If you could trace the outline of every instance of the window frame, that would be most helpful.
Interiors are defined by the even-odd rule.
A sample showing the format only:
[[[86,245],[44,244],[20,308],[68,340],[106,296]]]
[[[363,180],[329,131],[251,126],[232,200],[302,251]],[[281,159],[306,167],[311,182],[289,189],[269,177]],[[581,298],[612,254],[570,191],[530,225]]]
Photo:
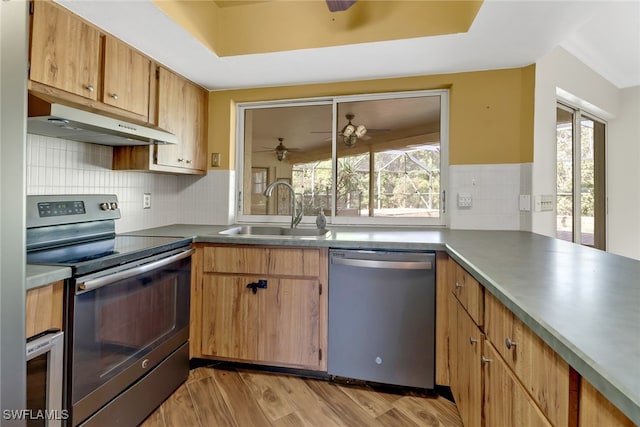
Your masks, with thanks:
[[[572,114],[572,229],[572,242],[578,244],[604,250],[608,247],[608,193],[607,166],[606,161],[608,154],[608,133],[609,125],[607,120],[576,105],[563,99],[556,99],[556,109],[561,109]],[[595,240],[593,245],[588,245],[582,241],[582,200],[581,193],[582,171],[581,134],[581,124],[583,118],[595,122],[602,124],[604,127],[604,150],[603,154],[604,170],[603,175],[604,183],[601,183],[597,188],[604,192],[604,205],[599,213],[603,215],[602,223],[600,224],[604,229],[599,231],[604,235],[601,242],[602,247],[597,247]],[[555,178],[556,176],[556,204],[557,202],[557,186],[558,172],[556,168]],[[557,237],[557,225],[554,225],[556,235]],[[594,239],[598,231],[594,229]],[[557,152],[556,154],[556,165],[557,163]],[[557,216],[557,207],[555,212]]]
[[[331,105],[332,113],[331,148],[332,183],[334,194],[337,180],[337,141],[338,105],[342,103],[416,97],[440,96],[440,214],[437,218],[427,217],[394,217],[342,216],[336,215],[336,197],[331,197],[331,214],[327,216],[327,224],[334,225],[378,225],[446,227],[448,223],[448,212],[446,195],[448,188],[449,162],[449,107],[450,95],[448,89],[436,89],[432,90],[403,91],[393,92],[323,97],[313,98],[298,98],[281,100],[236,103],[236,188],[234,200],[235,223],[287,223],[291,221],[291,216],[275,215],[249,215],[242,212],[242,205],[244,186],[244,145],[245,111],[252,109],[304,106]],[[308,215],[302,218],[301,224],[315,224],[315,216]]]

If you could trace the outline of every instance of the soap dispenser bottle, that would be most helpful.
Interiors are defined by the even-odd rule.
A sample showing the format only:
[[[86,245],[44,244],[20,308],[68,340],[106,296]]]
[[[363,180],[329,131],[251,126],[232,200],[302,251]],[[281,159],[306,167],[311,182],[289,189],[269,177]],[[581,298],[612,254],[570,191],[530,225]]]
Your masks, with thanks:
[[[316,222],[317,228],[322,230],[326,228],[326,218],[325,216],[322,208],[318,208],[318,214],[316,220]]]

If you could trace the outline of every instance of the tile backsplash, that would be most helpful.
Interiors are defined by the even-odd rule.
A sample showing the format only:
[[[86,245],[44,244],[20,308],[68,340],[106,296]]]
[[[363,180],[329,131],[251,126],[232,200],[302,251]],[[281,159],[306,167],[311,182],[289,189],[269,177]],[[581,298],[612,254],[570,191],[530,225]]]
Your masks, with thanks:
[[[116,231],[120,233],[179,223],[228,225],[234,221],[235,171],[227,170],[209,170],[206,176],[176,175],[141,172],[111,170],[113,151],[111,147],[27,134],[27,194],[117,194],[123,217],[116,222]],[[519,194],[530,194],[530,164],[501,164],[497,165],[452,165],[449,171],[449,227],[453,229],[479,229],[512,230],[526,229],[531,220],[529,212],[519,212]],[[471,194],[473,207],[466,209],[457,207],[457,193]],[[151,193],[151,209],[143,209],[143,193]]]
[[[122,218],[116,221],[116,231],[120,233],[139,229],[166,225],[180,222],[184,207],[181,201],[180,189],[188,186],[189,182],[196,182],[200,177],[180,177],[172,175],[141,172],[111,170],[113,147],[78,142],[30,134],[27,134],[27,163],[26,168],[27,194],[116,194],[120,203]],[[151,193],[151,209],[143,209],[143,193]]]

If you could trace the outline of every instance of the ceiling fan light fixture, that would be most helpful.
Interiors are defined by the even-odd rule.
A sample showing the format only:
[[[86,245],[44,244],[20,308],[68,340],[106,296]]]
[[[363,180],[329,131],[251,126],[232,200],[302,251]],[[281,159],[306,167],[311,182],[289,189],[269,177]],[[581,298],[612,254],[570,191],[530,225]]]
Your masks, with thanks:
[[[345,146],[350,147],[354,146],[358,138],[362,137],[366,134],[367,130],[365,126],[361,124],[359,125],[355,125],[350,122],[354,119],[355,115],[351,113],[345,115],[348,122],[340,132]]]
[[[275,149],[276,156],[278,161],[283,161],[286,157],[286,155],[288,152],[287,148],[284,146],[283,142],[283,138],[278,138],[279,142],[278,146]]]

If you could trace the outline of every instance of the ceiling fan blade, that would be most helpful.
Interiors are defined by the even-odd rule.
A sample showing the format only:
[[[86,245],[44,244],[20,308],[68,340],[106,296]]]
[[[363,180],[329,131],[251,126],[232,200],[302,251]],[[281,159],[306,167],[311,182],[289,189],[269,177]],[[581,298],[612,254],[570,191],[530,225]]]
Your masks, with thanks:
[[[354,4],[355,4],[357,0],[325,0],[330,11],[333,12],[344,11],[348,9]]]

